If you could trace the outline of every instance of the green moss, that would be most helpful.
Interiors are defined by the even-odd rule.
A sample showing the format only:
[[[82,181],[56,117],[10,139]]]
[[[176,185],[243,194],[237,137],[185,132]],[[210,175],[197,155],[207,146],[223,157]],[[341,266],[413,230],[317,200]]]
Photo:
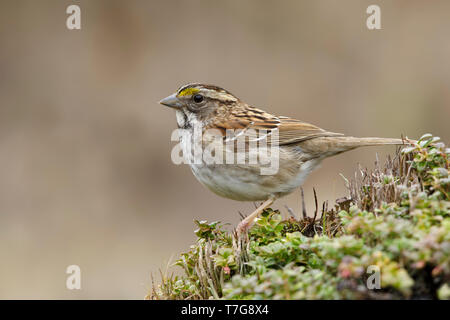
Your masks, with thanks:
[[[328,209],[325,202],[319,218],[317,205],[314,219],[310,217],[282,219],[280,213],[271,209],[266,210],[251,229],[246,237],[238,239],[234,232],[227,232],[221,223],[215,222],[196,221],[198,241],[187,252],[182,254],[175,264],[184,269],[184,276],[162,277],[161,283],[152,289],[149,298],[157,299],[365,299],[450,298],[450,207],[449,150],[434,137],[425,134],[417,143],[400,151],[383,166],[376,164],[374,171],[362,170],[361,176],[351,181],[346,180],[351,197],[338,199],[334,208]],[[380,289],[369,289],[367,283],[374,272],[370,270],[380,271]]]

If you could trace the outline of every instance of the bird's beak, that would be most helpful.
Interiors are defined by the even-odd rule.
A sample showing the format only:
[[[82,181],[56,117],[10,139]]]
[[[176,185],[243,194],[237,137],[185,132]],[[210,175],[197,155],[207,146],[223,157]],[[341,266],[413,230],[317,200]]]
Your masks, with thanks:
[[[182,105],[175,93],[159,101],[160,104],[170,107],[175,108],[181,108],[182,106]]]

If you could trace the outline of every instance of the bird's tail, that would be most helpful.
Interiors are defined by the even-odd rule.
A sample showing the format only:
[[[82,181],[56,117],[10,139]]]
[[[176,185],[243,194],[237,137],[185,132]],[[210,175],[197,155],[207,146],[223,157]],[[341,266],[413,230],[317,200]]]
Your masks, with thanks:
[[[319,137],[304,142],[299,146],[304,150],[314,156],[315,155],[319,156],[322,155],[326,157],[334,155],[360,147],[367,146],[394,145],[408,145],[414,142],[414,141],[407,139],[384,138],[370,137],[360,138],[348,136],[334,136],[330,137]]]
[[[407,140],[392,138],[386,138],[368,137],[360,138],[348,136],[344,136],[340,137],[330,137],[330,143],[334,143],[343,147],[351,148],[365,146],[389,145],[399,145],[408,144]]]

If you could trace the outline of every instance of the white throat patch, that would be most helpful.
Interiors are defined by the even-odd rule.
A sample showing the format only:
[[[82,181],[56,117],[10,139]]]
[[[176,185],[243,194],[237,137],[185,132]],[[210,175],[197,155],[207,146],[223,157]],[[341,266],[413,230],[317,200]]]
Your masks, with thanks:
[[[176,111],[176,116],[178,127],[184,129],[188,129],[192,128],[196,126],[200,126],[201,128],[202,123],[198,120],[196,114],[187,110],[185,108],[177,110]]]

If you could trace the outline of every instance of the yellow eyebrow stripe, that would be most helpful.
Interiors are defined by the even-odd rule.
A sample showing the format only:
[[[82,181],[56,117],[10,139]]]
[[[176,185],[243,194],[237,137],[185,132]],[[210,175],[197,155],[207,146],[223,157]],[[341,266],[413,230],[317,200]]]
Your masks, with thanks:
[[[192,95],[198,93],[200,90],[196,88],[187,88],[185,89],[178,94],[179,97],[183,96]]]

